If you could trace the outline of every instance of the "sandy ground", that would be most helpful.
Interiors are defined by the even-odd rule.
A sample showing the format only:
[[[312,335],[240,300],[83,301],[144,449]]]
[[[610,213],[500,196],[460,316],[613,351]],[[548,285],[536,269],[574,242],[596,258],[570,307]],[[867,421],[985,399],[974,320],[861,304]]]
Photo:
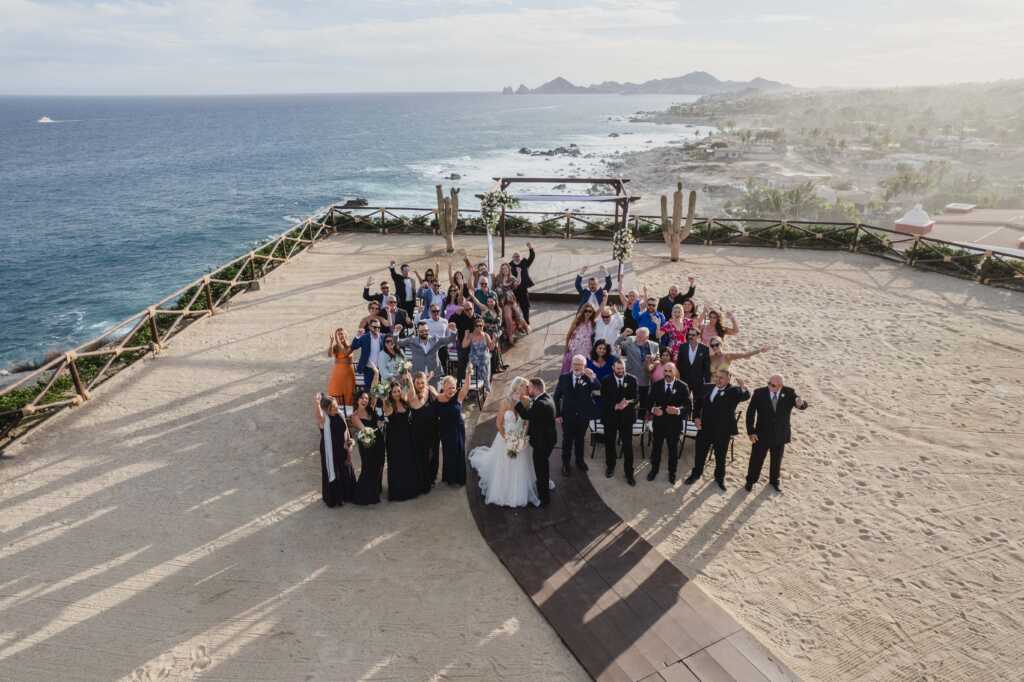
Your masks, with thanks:
[[[1024,645],[1024,523],[1020,502],[1024,489],[1024,313],[1024,297],[856,255],[697,247],[685,251],[683,265],[639,257],[633,264],[647,284],[660,291],[686,271],[698,274],[698,299],[736,311],[743,333],[728,343],[734,350],[775,343],[780,349],[733,365],[750,384],[763,385],[772,371],[780,371],[812,407],[793,416],[795,440],[787,449],[780,497],[762,483],[749,495],[742,488],[749,452],[747,439],[738,440],[725,494],[706,478],[692,487],[668,485],[664,463],[659,481],[648,484],[646,462],[633,489],[591,467],[592,481],[609,504],[806,680],[1024,680],[1019,654]],[[688,443],[680,471],[692,464],[692,445]]]
[[[0,471],[0,680],[80,679],[395,680],[585,680],[586,674],[487,547],[476,529],[462,489],[439,488],[424,499],[366,508],[327,509],[319,499],[318,433],[311,414],[313,392],[324,388],[331,361],[324,356],[329,331],[362,315],[361,286],[370,273],[380,278],[390,256],[412,258],[425,252],[423,239],[334,238],[271,275],[262,291],[237,299],[228,313],[200,322],[180,336],[163,355],[116,377],[88,406],[62,415],[13,448]]]
[[[125,391],[104,390],[90,405],[62,416],[24,441],[0,470],[0,675],[3,679],[204,677],[214,679],[585,679],[585,675],[479,538],[462,491],[441,490],[424,499],[368,509],[327,510],[319,501],[319,475],[308,399],[327,377],[321,339],[334,324],[354,318],[359,287],[390,254],[426,253],[425,237],[380,238],[351,236],[333,240],[274,274],[263,291],[238,300],[230,313],[201,322],[162,356],[118,378]],[[1024,467],[1019,406],[1024,395],[1024,296],[851,254],[712,247],[685,248],[683,264],[669,264],[659,244],[641,245],[627,282],[660,288],[692,271],[698,278],[698,299],[734,309],[744,329],[733,349],[776,343],[782,348],[735,366],[758,385],[776,368],[813,406],[794,418],[796,441],[788,447],[781,497],[760,486],[749,496],[740,486],[749,448],[739,441],[726,494],[705,483],[687,488],[642,480],[632,489],[591,467],[594,484],[609,503],[806,680],[1021,679],[1018,653],[1024,646]],[[543,258],[560,267],[601,261],[608,245],[585,240],[537,240]]]

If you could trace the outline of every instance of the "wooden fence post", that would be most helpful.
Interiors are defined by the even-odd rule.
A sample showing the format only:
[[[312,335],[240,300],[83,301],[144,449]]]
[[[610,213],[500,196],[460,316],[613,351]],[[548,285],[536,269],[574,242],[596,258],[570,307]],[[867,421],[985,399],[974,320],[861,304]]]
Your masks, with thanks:
[[[565,231],[564,238],[568,239],[571,238],[571,223],[572,219],[571,215],[571,211],[567,209],[565,212]]]
[[[214,315],[214,302],[211,284],[209,275],[205,275],[203,278],[207,305],[210,315]]]
[[[155,354],[160,350],[161,346],[159,333],[159,329],[156,322],[156,306],[150,306],[147,310],[148,323],[151,335],[152,335],[151,349]]]
[[[66,353],[66,363],[77,393],[83,401],[88,400],[90,396],[82,381],[76,362],[77,354],[73,351]]]

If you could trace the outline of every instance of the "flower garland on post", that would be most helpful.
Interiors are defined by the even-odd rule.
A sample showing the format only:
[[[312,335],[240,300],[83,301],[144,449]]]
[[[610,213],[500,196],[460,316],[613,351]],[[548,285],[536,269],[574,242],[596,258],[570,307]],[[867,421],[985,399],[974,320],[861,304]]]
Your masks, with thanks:
[[[621,278],[623,271],[623,264],[631,258],[636,239],[629,227],[627,223],[614,233],[612,239],[612,258],[618,262],[618,277]]]
[[[497,226],[502,213],[502,209],[507,210],[514,209],[519,205],[519,201],[511,194],[502,190],[494,190],[483,194],[480,201],[480,214],[481,220],[484,224],[488,233],[493,235]]]

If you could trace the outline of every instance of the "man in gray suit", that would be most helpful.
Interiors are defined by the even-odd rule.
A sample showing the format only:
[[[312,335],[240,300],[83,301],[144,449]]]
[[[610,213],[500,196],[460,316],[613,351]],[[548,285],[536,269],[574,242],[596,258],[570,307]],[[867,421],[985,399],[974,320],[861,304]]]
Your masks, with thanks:
[[[658,344],[649,340],[649,329],[640,325],[633,336],[634,331],[626,327],[616,341],[616,345],[620,346],[627,373],[637,378],[640,407],[644,413],[649,407],[649,399],[651,383],[650,376],[650,367],[658,359],[659,348]]]
[[[446,346],[457,337],[456,327],[452,322],[448,327],[449,335],[442,338],[429,336],[428,325],[424,320],[416,324],[416,335],[400,340],[399,348],[410,350],[411,354],[412,372],[433,373],[433,383],[437,383],[444,375],[439,362],[438,351]]]

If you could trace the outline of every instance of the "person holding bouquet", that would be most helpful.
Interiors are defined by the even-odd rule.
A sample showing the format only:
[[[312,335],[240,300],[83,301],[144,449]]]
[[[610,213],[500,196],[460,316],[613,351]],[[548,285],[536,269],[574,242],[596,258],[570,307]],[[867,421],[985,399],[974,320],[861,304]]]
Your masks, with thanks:
[[[382,480],[385,461],[384,438],[380,431],[380,425],[376,410],[377,398],[365,390],[361,390],[356,396],[353,413],[351,417],[352,428],[356,436],[361,460],[361,469],[355,488],[354,503],[360,505],[379,504],[382,490]],[[379,385],[379,373],[373,368],[374,377],[371,387],[371,391]]]

